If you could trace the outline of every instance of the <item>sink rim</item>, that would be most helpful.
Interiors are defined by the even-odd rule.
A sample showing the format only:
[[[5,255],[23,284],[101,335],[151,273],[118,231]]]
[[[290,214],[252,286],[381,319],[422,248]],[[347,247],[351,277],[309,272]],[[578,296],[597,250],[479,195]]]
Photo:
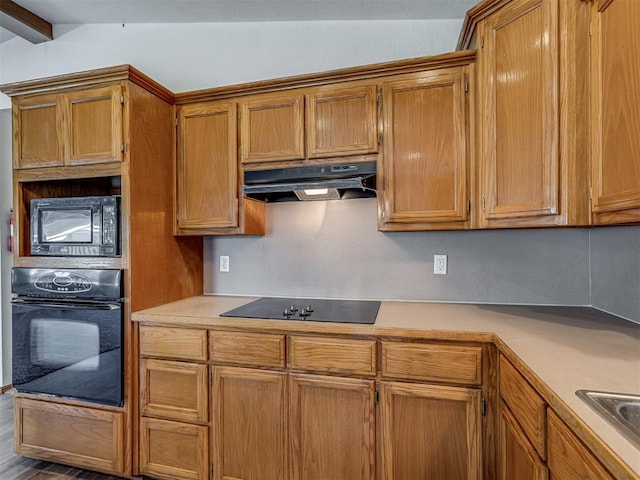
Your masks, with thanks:
[[[612,426],[618,432],[633,444],[636,448],[640,449],[640,425],[636,426],[621,415],[617,408],[622,404],[632,404],[640,406],[640,394],[631,394],[615,392],[611,392],[583,389],[575,391],[575,394]]]

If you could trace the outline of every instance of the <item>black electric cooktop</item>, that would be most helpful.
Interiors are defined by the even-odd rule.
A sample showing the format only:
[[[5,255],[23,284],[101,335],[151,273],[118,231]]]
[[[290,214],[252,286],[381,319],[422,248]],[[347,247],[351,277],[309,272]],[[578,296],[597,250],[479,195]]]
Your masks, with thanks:
[[[348,323],[365,324],[374,324],[380,305],[380,301],[337,300],[263,297],[235,309],[222,313],[221,317],[235,317],[265,319]]]

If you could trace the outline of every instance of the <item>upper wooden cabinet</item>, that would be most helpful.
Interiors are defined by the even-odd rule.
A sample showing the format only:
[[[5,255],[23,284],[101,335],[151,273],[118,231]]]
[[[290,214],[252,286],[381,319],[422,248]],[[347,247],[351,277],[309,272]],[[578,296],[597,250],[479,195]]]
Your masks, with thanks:
[[[461,229],[470,227],[469,167],[467,94],[469,67],[457,67],[448,69],[438,69],[396,78],[382,83],[383,156],[378,180],[379,212],[379,229],[385,231],[409,230]]]
[[[241,150],[243,163],[268,162],[286,160],[297,160],[305,158],[304,145],[304,95],[299,94],[265,94],[243,100],[240,105],[241,117]]]
[[[587,106],[584,100],[588,95],[584,72],[588,71],[588,51],[583,47],[588,38],[588,3],[575,0],[512,0],[477,23],[479,97],[477,118],[478,132],[478,161],[480,216],[480,227],[525,227],[563,225],[585,225],[589,223],[589,202],[587,157],[588,147],[583,139],[588,138]]]
[[[338,84],[317,89],[306,96],[307,100],[306,118],[307,122],[307,150],[309,158],[318,158],[335,156],[377,153],[378,149],[378,134],[377,89],[375,85],[362,85]]]
[[[78,165],[113,162],[118,162],[123,159],[125,148],[123,141],[123,107],[125,99],[121,85],[106,86],[62,93],[27,96],[18,98],[13,103],[14,141],[13,147],[14,157],[14,168],[29,168]]]
[[[263,233],[263,207],[256,202],[240,197],[239,171],[237,157],[237,104],[232,101],[218,101],[187,105],[178,107],[177,199],[177,234],[206,234]]]
[[[592,194],[593,224],[640,222],[640,123],[640,86],[637,80],[640,70],[637,60],[640,56],[640,32],[637,25],[640,14],[640,3],[636,0],[600,0],[591,2],[593,31],[591,37],[592,125]]]

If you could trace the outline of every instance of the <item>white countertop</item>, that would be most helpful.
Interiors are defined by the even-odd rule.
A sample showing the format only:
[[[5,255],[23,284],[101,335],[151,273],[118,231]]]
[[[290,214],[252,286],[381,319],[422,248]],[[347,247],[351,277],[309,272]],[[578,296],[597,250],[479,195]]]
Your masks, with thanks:
[[[134,321],[167,322],[206,327],[249,328],[264,330],[301,330],[320,333],[415,336],[427,339],[493,341],[509,355],[515,355],[526,364],[534,384],[561,415],[568,408],[640,477],[640,451],[574,394],[576,390],[583,389],[634,394],[640,395],[640,325],[585,307],[508,306],[388,301],[382,302],[375,325],[362,325],[293,321],[220,318],[220,314],[255,299],[243,297],[209,296],[205,295],[186,299],[134,313]]]

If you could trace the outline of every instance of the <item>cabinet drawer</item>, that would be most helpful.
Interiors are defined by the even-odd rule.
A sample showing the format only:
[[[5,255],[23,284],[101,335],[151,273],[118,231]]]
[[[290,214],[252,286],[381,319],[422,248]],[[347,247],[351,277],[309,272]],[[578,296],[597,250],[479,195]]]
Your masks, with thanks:
[[[243,333],[233,332],[210,331],[210,357],[214,363],[228,363],[261,367],[280,368],[285,367],[285,336],[276,334]]]
[[[321,337],[291,336],[289,344],[289,365],[291,369],[330,373],[343,373],[372,376],[376,375],[376,340],[344,339]]]
[[[208,417],[207,412],[208,398],[207,365],[200,364],[149,359],[142,359],[140,363],[140,393],[141,411],[142,415],[156,416],[185,421],[198,422],[206,422]]]
[[[519,372],[505,357],[501,356],[499,366],[499,380],[500,395],[511,410],[517,421],[522,427],[526,435],[542,459],[546,459],[545,439],[546,405],[542,398]]]
[[[140,423],[140,473],[160,478],[176,480],[206,480],[209,474],[208,455],[208,427],[142,417]]]
[[[147,356],[170,358],[185,360],[207,361],[207,334],[206,330],[200,329],[194,329],[148,326],[142,325],[140,328],[139,340],[140,344],[140,355]]]
[[[386,377],[412,379],[433,382],[443,382],[467,385],[480,385],[482,381],[481,368],[482,346],[467,346],[394,342],[382,342],[382,375]]]

